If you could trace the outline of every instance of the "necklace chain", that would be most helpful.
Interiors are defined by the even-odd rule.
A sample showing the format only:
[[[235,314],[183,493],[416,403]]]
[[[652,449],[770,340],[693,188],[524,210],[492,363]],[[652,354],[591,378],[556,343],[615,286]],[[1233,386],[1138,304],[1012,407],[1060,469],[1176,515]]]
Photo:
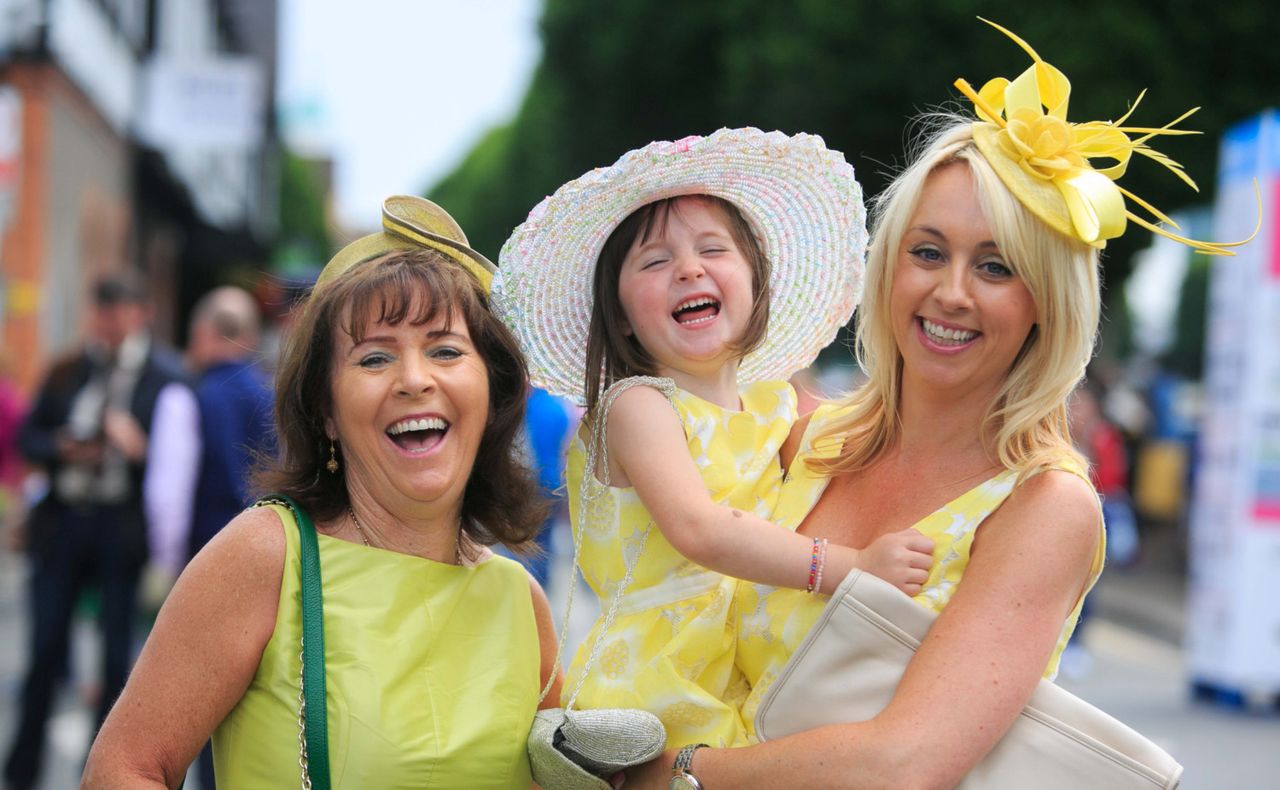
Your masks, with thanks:
[[[348,511],[351,518],[362,541],[365,546],[372,546],[366,535],[360,522],[355,513],[353,508],[349,506]]]
[[[349,504],[348,511],[349,515],[364,545],[368,547],[373,547],[367,536],[360,521],[356,515],[353,508]],[[459,527],[455,540],[455,560],[454,564],[461,566],[463,562],[461,546],[461,523]]]

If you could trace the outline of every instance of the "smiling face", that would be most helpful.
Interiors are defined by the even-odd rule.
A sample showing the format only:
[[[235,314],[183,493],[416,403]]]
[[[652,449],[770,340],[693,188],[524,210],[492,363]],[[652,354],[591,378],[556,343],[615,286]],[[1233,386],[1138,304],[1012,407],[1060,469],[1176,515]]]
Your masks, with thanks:
[[[936,387],[961,395],[976,391],[994,396],[1032,330],[1038,316],[1032,295],[998,247],[978,199],[968,165],[953,163],[934,170],[928,177],[917,206],[902,237],[894,267],[890,309],[894,336],[903,360],[903,387],[922,385]]]
[[[736,362],[754,310],[752,267],[734,237],[724,211],[707,200],[691,197],[673,202],[664,224],[646,237],[637,237],[623,260],[618,280],[618,295],[626,320],[625,332],[632,336],[655,362],[659,373],[677,379],[704,376]]]
[[[348,489],[362,489],[392,510],[401,507],[413,510],[430,503],[431,513],[458,513],[488,419],[489,380],[485,362],[475,347],[461,312],[440,312],[420,326],[406,319],[392,324],[374,314],[354,339],[341,324],[335,328],[331,374],[332,409],[325,431],[341,444]],[[408,315],[422,314],[419,303],[411,304]]]

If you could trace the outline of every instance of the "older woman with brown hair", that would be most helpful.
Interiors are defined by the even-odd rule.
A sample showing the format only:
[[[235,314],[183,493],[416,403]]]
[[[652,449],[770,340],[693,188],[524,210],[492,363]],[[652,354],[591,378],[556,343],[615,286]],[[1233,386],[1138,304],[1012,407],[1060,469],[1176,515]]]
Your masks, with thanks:
[[[323,271],[287,342],[276,385],[280,457],[256,482],[272,495],[237,517],[193,560],[166,603],[131,678],[93,746],[83,782],[92,787],[177,787],[200,747],[212,735],[218,782],[230,786],[390,787],[395,786],[529,787],[526,739],[544,682],[558,678],[553,628],[544,594],[520,566],[485,549],[496,542],[521,551],[544,516],[533,479],[515,449],[528,378],[513,336],[489,313],[487,290],[493,268],[442,209],[420,198],[390,198],[384,205],[384,229],[341,250]],[[322,630],[313,630],[303,609],[319,589]]]

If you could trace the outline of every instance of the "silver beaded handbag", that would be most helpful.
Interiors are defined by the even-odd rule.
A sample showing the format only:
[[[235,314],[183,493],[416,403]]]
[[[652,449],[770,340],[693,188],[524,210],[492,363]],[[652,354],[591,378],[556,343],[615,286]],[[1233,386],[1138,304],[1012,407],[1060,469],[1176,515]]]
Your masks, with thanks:
[[[618,772],[658,757],[667,745],[665,729],[656,715],[641,709],[609,709],[575,710],[573,706],[585,679],[597,661],[607,633],[615,617],[653,526],[651,520],[640,535],[639,550],[626,560],[625,573],[614,594],[583,669],[563,708],[543,709],[536,714],[528,741],[528,752],[534,781],[547,790],[609,790],[607,779]],[[675,395],[675,384],[670,378],[632,377],[613,384],[601,400],[592,428],[581,488],[582,513],[586,511],[585,503],[609,485],[609,465],[605,429],[610,407],[621,393],[634,386],[651,386],[670,399]],[[569,580],[566,610],[554,665],[560,666],[577,580],[582,537],[585,527],[581,524],[574,534],[573,561]],[[544,687],[540,700],[545,698],[555,680],[554,674]],[[597,468],[601,478],[595,493],[591,489]]]

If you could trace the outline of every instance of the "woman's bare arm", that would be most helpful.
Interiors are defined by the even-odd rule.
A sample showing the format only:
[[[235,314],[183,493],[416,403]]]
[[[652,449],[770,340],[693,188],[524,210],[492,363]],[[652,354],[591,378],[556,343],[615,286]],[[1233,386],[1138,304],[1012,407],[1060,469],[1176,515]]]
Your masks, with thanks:
[[[1100,524],[1096,498],[1087,483],[1066,472],[1045,472],[1027,481],[981,526],[963,581],[912,660],[891,703],[871,721],[823,727],[743,749],[697,751],[692,770],[707,787],[772,787],[933,788],[953,786],[993,747],[1028,701],[1056,644],[1063,623],[1085,588],[1097,546]],[[671,754],[628,776],[628,787],[664,787],[670,776]]]
[[[556,679],[546,696],[540,704],[539,709],[559,707],[564,676],[563,669],[556,663],[558,642],[549,602],[544,591],[538,582],[530,577],[533,608],[539,636],[541,665],[539,690],[546,686],[548,679],[554,674]]]
[[[181,575],[167,599],[126,686],[93,743],[82,781],[82,788],[176,788],[210,734],[244,694],[257,669],[263,651],[275,628],[285,553],[283,526],[274,512],[264,508],[242,512],[201,551]]]

